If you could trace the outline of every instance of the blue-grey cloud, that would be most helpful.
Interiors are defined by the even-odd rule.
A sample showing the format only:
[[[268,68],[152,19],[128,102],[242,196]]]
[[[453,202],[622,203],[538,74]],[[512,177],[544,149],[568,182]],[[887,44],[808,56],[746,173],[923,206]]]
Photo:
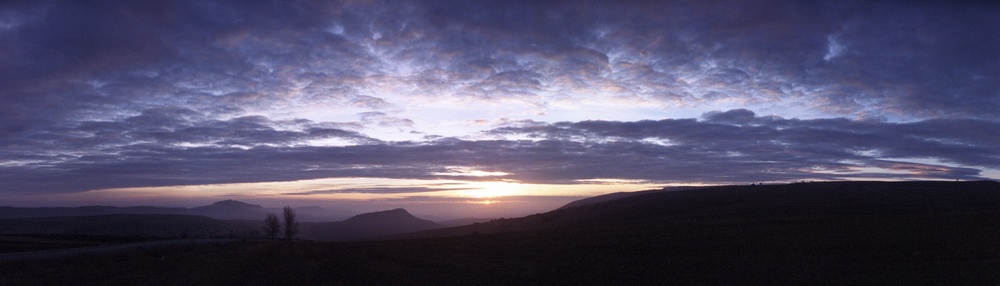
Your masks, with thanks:
[[[175,1],[160,3],[117,1],[13,1],[0,4],[0,173],[4,193],[61,192],[111,187],[270,181],[343,176],[432,178],[446,166],[471,166],[509,173],[507,178],[535,182],[558,182],[607,177],[663,181],[733,182],[811,178],[889,177],[894,178],[978,178],[984,168],[1000,169],[996,130],[1000,130],[1000,66],[994,63],[1000,44],[999,5],[988,3],[878,2],[660,1],[397,1]],[[543,117],[517,118],[481,133],[490,136],[453,138],[426,133],[419,129],[494,116],[486,107],[535,108],[538,115],[554,105],[581,102],[599,105],[618,101],[653,106],[668,114],[674,108],[746,108],[706,113],[700,118],[676,118],[634,121],[586,120],[547,123]],[[379,128],[426,135],[422,142],[396,142],[366,133]],[[445,119],[420,109],[441,106],[469,109],[477,117]]]
[[[59,192],[100,188],[298,180],[331,177],[365,177],[439,179],[449,166],[474,166],[482,170],[508,173],[491,179],[508,179],[538,183],[572,183],[576,180],[613,178],[668,182],[742,182],[814,179],[885,178],[978,179],[982,168],[1000,168],[1000,158],[991,151],[999,148],[997,135],[976,129],[994,130],[1000,127],[996,122],[972,120],[932,120],[909,123],[894,123],[840,119],[799,120],[756,116],[748,110],[707,113],[704,120],[688,119],[625,122],[603,121],[566,122],[494,129],[488,132],[501,136],[525,135],[539,140],[488,140],[471,141],[449,138],[426,142],[378,142],[342,147],[322,147],[257,144],[250,143],[283,143],[269,133],[274,131],[260,126],[268,120],[261,118],[237,118],[225,124],[234,125],[248,124],[257,141],[249,142],[237,132],[235,137],[215,140],[239,141],[239,147],[189,147],[159,143],[179,140],[168,132],[143,144],[136,144],[77,157],[51,158],[36,154],[21,154],[24,164],[3,167],[4,192],[30,192],[42,189]],[[944,163],[916,163],[906,159],[934,159]],[[198,138],[179,128],[183,138]],[[92,143],[85,140],[80,143],[62,143],[88,146]],[[338,136],[357,136],[348,132],[337,132]]]

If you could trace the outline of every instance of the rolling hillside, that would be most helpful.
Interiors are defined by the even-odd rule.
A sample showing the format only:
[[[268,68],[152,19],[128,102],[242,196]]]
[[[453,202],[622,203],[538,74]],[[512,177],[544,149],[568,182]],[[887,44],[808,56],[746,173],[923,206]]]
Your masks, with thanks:
[[[92,257],[78,257],[23,263],[0,263],[0,269],[10,269],[10,275],[0,276],[0,284],[56,284],[67,281],[87,281],[94,284],[353,284],[546,285],[651,285],[662,284],[739,285],[753,284],[784,285],[872,284],[993,285],[1000,283],[1000,197],[1000,182],[838,182],[779,185],[710,187],[681,191],[655,191],[569,207],[521,218],[497,220],[467,226],[429,230],[397,236],[387,240],[324,242],[242,242],[221,246],[189,246],[162,250],[163,257],[150,257],[140,252]],[[413,220],[405,211],[395,210],[357,217],[356,221],[376,221],[386,218]]]

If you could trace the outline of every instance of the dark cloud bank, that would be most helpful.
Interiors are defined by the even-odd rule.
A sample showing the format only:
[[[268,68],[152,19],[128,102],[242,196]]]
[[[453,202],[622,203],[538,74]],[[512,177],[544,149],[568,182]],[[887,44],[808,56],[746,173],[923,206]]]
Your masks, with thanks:
[[[510,173],[502,178],[533,182],[569,183],[579,179],[614,178],[672,182],[748,182],[811,179],[889,178],[979,179],[983,168],[1000,169],[1000,65],[995,64],[1000,44],[999,6],[971,1],[958,4],[894,1],[847,3],[840,1],[763,2],[751,1],[542,1],[345,1],[12,1],[0,6],[0,193],[70,192],[104,188],[271,181],[348,176],[399,178],[436,178],[451,165]],[[706,113],[704,117],[638,121],[526,122],[483,131],[491,140],[444,138],[423,142],[387,142],[364,135],[366,126],[413,126],[415,121],[379,112],[396,104],[364,90],[384,82],[406,83],[413,96],[470,98],[486,101],[515,97],[546,106],[541,94],[598,89],[653,102],[764,104],[786,102],[816,115],[813,120],[765,116],[743,109]],[[351,106],[368,110],[358,122],[323,122],[267,116],[270,109],[316,106]],[[314,146],[315,140],[335,140],[343,146]],[[939,163],[906,163],[898,159],[932,159]]]

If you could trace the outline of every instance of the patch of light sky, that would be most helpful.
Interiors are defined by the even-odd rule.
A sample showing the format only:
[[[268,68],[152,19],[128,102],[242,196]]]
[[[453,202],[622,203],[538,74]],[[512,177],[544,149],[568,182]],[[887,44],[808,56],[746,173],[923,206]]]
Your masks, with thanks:
[[[412,197],[434,197],[448,199],[469,199],[469,203],[481,203],[484,198],[498,203],[506,197],[585,197],[621,191],[631,191],[662,187],[648,182],[612,180],[587,181],[580,184],[527,184],[506,180],[473,181],[438,179],[428,180],[414,179],[364,178],[326,178],[320,179],[280,182],[243,183],[154,187],[104,189],[48,196],[46,201],[70,203],[78,205],[97,204],[119,204],[140,201],[154,201],[163,206],[176,206],[188,204],[197,204],[229,199],[257,201],[298,201],[302,204],[324,205],[347,201],[369,201],[402,200]],[[423,187],[427,189],[413,192],[351,192],[352,189],[404,188]],[[465,173],[480,174],[474,170],[470,171],[463,169]],[[485,172],[483,176],[491,176],[495,173]],[[30,200],[27,196],[18,199]]]
[[[484,98],[456,95],[455,90],[462,83],[452,83],[451,90],[427,90],[406,79],[416,68],[407,63],[384,61],[392,76],[379,78],[358,89],[364,94],[385,100],[391,106],[378,108],[356,105],[344,105],[340,102],[312,101],[313,96],[304,96],[302,102],[288,106],[271,106],[268,112],[272,119],[304,118],[317,122],[359,122],[362,113],[376,110],[392,117],[413,120],[414,126],[379,126],[373,123],[358,132],[385,141],[419,141],[426,135],[433,135],[476,139],[480,132],[491,127],[468,123],[476,120],[495,121],[501,118],[512,120],[531,120],[543,122],[575,122],[589,120],[628,121],[692,118],[698,118],[707,112],[746,108],[762,116],[775,115],[787,118],[810,119],[835,115],[816,108],[816,103],[803,98],[815,98],[806,94],[825,93],[824,88],[804,86],[790,83],[776,97],[758,102],[747,102],[736,97],[706,98],[694,100],[655,98],[643,98],[633,95],[624,96],[615,92],[605,94],[598,89],[573,90],[570,94],[562,94],[558,87],[540,91],[530,97]],[[690,82],[685,88],[687,93],[700,96],[719,92],[726,94],[728,90],[720,90],[709,81],[703,84],[698,80],[707,76],[706,72],[719,64],[712,61],[705,61],[703,71],[680,77]],[[733,86],[740,93],[756,93],[757,86]],[[831,45],[836,44],[836,37],[830,36]],[[771,95],[773,90],[757,90]],[[831,53],[841,52],[831,47]],[[855,117],[864,112],[848,116]],[[441,94],[420,94],[429,92]]]
[[[836,35],[828,35],[827,38],[828,52],[824,55],[823,59],[828,62],[832,61],[835,58],[839,56],[843,53],[846,48],[839,40]]]
[[[364,134],[381,140],[394,141],[420,140],[424,135],[433,135],[477,139],[481,131],[495,127],[469,123],[478,120],[485,122],[500,123],[501,119],[514,120],[532,120],[542,122],[576,122],[590,120],[627,121],[697,118],[710,111],[724,111],[740,107],[729,104],[705,104],[701,106],[671,107],[643,105],[630,105],[617,102],[586,100],[576,104],[561,103],[549,105],[542,109],[532,110],[519,105],[495,106],[470,108],[462,104],[443,104],[409,107],[403,110],[391,111],[386,115],[413,120],[414,124],[413,128],[398,126],[369,126],[362,130]],[[356,122],[362,109],[350,110],[340,110],[336,112],[307,109],[294,115],[318,122],[332,121],[337,122]],[[771,111],[779,111],[772,107],[760,109]],[[787,113],[778,113],[779,116],[787,116]],[[416,130],[420,133],[410,133]]]

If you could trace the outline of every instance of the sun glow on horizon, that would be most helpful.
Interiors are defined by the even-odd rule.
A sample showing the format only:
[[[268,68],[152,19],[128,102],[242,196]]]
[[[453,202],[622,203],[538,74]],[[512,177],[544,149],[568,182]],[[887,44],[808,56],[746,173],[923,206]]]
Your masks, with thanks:
[[[530,195],[524,185],[515,182],[503,181],[497,181],[495,182],[472,182],[469,189],[461,191],[461,195],[474,198],[492,198],[517,195],[519,196]]]
[[[301,202],[302,205],[313,205],[325,202],[362,202],[369,201],[413,203],[421,198],[433,198],[441,200],[459,199],[455,203],[462,202],[483,205],[490,205],[505,202],[504,197],[584,197],[616,192],[634,191],[663,187],[647,182],[613,181],[583,182],[576,184],[542,184],[524,183],[511,180],[479,181],[432,179],[352,178],[327,178],[322,179],[276,182],[244,183],[103,189],[57,195],[56,199],[49,197],[49,201],[74,202],[81,205],[96,204],[133,204],[138,201],[153,202],[162,205],[179,206],[186,205],[190,206],[227,199],[261,201]]]

